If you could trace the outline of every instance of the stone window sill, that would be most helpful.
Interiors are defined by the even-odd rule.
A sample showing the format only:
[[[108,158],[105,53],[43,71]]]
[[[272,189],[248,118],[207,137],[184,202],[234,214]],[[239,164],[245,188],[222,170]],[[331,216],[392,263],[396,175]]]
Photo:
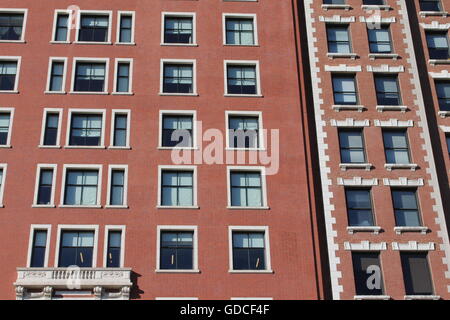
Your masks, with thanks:
[[[446,17],[448,16],[448,12],[444,11],[420,11],[419,14],[421,17],[434,16],[439,16]]]
[[[334,110],[337,112],[344,111],[350,111],[355,110],[359,112],[364,112],[362,111],[366,110],[366,107],[362,105],[333,105],[332,108]]]
[[[354,300],[390,300],[391,298],[390,296],[386,295],[355,295],[354,298]]]
[[[408,109],[408,107],[406,106],[383,106],[379,105],[375,107],[378,112],[393,111],[399,111],[403,113],[405,113]]]
[[[390,171],[397,169],[408,169],[412,171],[415,171],[420,167],[416,164],[385,164],[385,170],[386,168],[389,172]]]
[[[349,58],[353,60],[354,60],[359,56],[355,53],[327,53],[327,57],[331,59],[340,58]]]
[[[398,54],[392,53],[371,53],[367,56],[372,60],[379,59],[389,59],[398,60],[399,56]]]
[[[346,228],[349,234],[353,234],[356,232],[371,232],[375,234],[379,234],[382,229],[381,227],[377,226],[351,226]]]
[[[441,298],[440,296],[434,295],[405,295],[404,298],[406,300],[440,300]]]
[[[341,163],[339,166],[342,171],[346,171],[350,169],[363,169],[367,171],[369,171],[372,169],[373,165],[370,163]]]
[[[322,9],[326,10],[335,9],[340,10],[344,10],[349,11],[351,8],[351,6],[347,4],[322,4]]]
[[[401,234],[407,232],[419,232],[422,234],[426,234],[429,229],[430,228],[422,226],[416,227],[409,227],[404,226],[400,227],[394,227],[394,230],[396,234]]]

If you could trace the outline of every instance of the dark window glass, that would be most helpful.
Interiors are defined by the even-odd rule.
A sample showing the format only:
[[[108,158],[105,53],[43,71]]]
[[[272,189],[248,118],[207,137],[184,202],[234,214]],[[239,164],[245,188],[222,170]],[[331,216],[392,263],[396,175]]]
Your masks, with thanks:
[[[55,37],[54,41],[67,41],[68,39],[68,31],[69,15],[67,14],[58,14],[56,24]]]
[[[179,17],[165,17],[164,43],[193,43],[193,22],[192,18],[187,17],[183,18]]]
[[[420,7],[421,11],[442,11],[440,0],[420,0]]]
[[[120,19],[120,29],[119,42],[122,43],[132,43],[132,39],[133,17],[131,16],[126,15],[122,15]]]
[[[383,133],[384,148],[385,148],[386,163],[391,164],[409,164],[410,162],[409,145],[406,131],[398,130],[384,130]]]
[[[61,267],[77,266],[80,267],[92,267],[92,263],[94,243],[94,232],[86,231],[63,231],[61,235],[61,242],[59,256],[59,261],[58,266]]]
[[[383,287],[383,283],[380,260],[378,252],[372,252],[368,253],[362,252],[353,252],[352,256],[354,272],[356,295],[383,295],[384,288]]]
[[[10,113],[0,113],[0,145],[7,145],[8,141],[9,132],[10,124],[10,117],[11,117]]]
[[[327,25],[328,52],[333,53],[349,53],[352,51],[350,41],[350,37],[348,28],[348,25]]]
[[[79,41],[98,42],[108,42],[108,37],[109,17],[107,16],[81,15],[81,21],[79,33]]]
[[[124,194],[125,174],[123,170],[113,170],[111,174],[111,180],[110,201],[110,205],[123,205],[124,203]]]
[[[17,72],[17,62],[14,62],[0,61],[0,91],[11,91],[15,89],[16,76]]]
[[[402,265],[404,282],[406,293],[406,295],[432,295],[434,290],[430,271],[428,262],[427,253],[417,252],[401,252],[401,261]]]
[[[233,246],[233,270],[266,270],[265,251],[265,234],[262,232],[233,232],[232,238]]]
[[[163,116],[162,146],[165,147],[192,147],[193,143],[192,139],[193,129],[193,116],[170,116]]]
[[[362,129],[358,129],[354,130],[350,129],[340,129],[339,132],[339,138],[341,158],[341,163],[366,163],[366,160],[364,144],[363,133]]]
[[[98,171],[92,171],[68,170],[67,175],[65,189],[65,198],[64,205],[97,205]]]
[[[227,66],[227,80],[228,94],[257,94],[256,67],[252,66]]]
[[[375,84],[377,97],[377,101],[378,105],[401,105],[400,92],[399,90],[397,76],[383,75],[375,75]]]
[[[24,18],[24,14],[14,13],[0,13],[0,40],[22,40],[22,35]]]
[[[446,60],[450,58],[448,39],[447,32],[427,32],[426,36],[430,59],[437,59]]]
[[[127,136],[128,116],[125,114],[117,114],[115,115],[114,128],[114,140],[113,142],[114,146],[127,146]]]
[[[412,227],[420,226],[422,225],[420,217],[419,210],[416,193],[416,190],[409,190],[393,189],[392,192],[392,196],[394,211],[395,215],[396,225],[401,227],[405,226]]]
[[[162,171],[162,197],[161,201],[163,206],[192,206],[194,201],[193,196],[193,172],[185,171]]]
[[[356,105],[358,102],[357,88],[356,84],[356,80],[354,75],[333,75],[332,78],[333,89],[334,99],[334,103],[337,105]]]
[[[53,62],[52,65],[51,70],[50,87],[50,91],[63,91],[63,87],[64,67],[64,63],[62,62]]]
[[[112,267],[117,268],[121,266],[121,248],[122,232],[120,231],[109,231],[108,238],[107,260],[107,267]]]
[[[346,4],[346,0],[324,0],[323,3],[326,4]]]
[[[363,0],[363,4],[366,5],[384,5],[385,3],[385,1],[383,0]]]
[[[47,231],[43,230],[36,230],[34,231],[33,240],[33,245],[31,255],[31,260],[30,267],[44,267],[45,261],[46,246],[47,240]]]
[[[188,270],[193,269],[193,240],[194,232],[161,232],[160,263],[160,269],[171,269]]]
[[[450,111],[450,82],[446,81],[437,81],[436,84],[436,89],[439,103],[439,107],[441,111]]]
[[[119,92],[129,92],[130,90],[130,64],[128,63],[120,63],[118,64],[117,75],[117,82],[116,91]]]
[[[382,25],[376,28],[369,28],[368,33],[370,52],[373,53],[391,53],[392,51],[391,39],[389,25]]]
[[[72,117],[71,123],[70,138],[69,145],[74,146],[99,146],[101,142],[102,126],[102,115],[86,114],[73,114]]]
[[[226,18],[226,43],[236,45],[252,45],[255,43],[254,38],[254,30],[253,19],[233,18]]]
[[[259,148],[259,117],[252,117],[230,116],[229,119],[229,144],[231,148]]]
[[[46,117],[45,129],[44,136],[44,145],[47,146],[53,146],[57,144],[58,125],[59,123],[59,114],[52,113],[48,113]]]
[[[106,65],[103,63],[77,63],[75,81],[75,86],[74,90],[77,92],[103,92],[105,89],[105,71]]]
[[[374,222],[372,208],[371,193],[369,189],[346,189],[346,200],[349,226],[374,226]]]
[[[230,172],[231,186],[231,205],[239,207],[263,207],[263,197],[262,188],[261,173],[257,172],[245,172],[240,171],[236,172]]]
[[[51,198],[53,179],[53,170],[51,169],[42,169],[40,172],[38,193],[37,204],[42,205],[47,205],[51,203]]]
[[[193,93],[193,66],[191,65],[165,64],[164,67],[164,84],[163,89],[164,93]]]
[[[447,147],[449,155],[450,155],[450,136],[448,133],[446,136]]]

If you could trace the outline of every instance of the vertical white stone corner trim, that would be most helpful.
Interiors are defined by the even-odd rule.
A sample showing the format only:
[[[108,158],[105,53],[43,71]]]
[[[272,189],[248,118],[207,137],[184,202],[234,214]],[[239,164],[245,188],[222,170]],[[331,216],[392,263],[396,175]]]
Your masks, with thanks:
[[[386,186],[395,186],[414,187],[420,187],[425,185],[424,181],[425,180],[421,178],[415,179],[410,179],[406,177],[401,177],[397,179],[384,178],[382,183]]]
[[[337,252],[339,247],[335,240],[337,233],[333,226],[335,222],[333,215],[334,207],[332,204],[333,194],[330,190],[330,186],[332,182],[328,175],[331,169],[327,164],[328,158],[327,152],[328,146],[325,142],[326,134],[324,130],[325,123],[322,117],[322,112],[321,108],[322,102],[320,94],[320,80],[318,76],[320,69],[318,62],[317,52],[314,23],[315,21],[313,17],[314,11],[311,6],[314,0],[304,0],[305,14],[309,52],[309,57],[311,64],[311,78],[313,91],[314,107],[316,126],[320,173],[323,196],[324,212],[327,238],[327,242],[333,300],[340,300],[340,295],[343,291],[343,287],[339,284],[339,280],[342,276],[338,268],[340,260],[337,256]]]
[[[383,251],[387,250],[387,243],[385,242],[375,243],[368,241],[361,241],[360,243],[356,243],[344,242],[344,249],[348,251]]]
[[[434,251],[435,249],[435,245],[433,242],[425,243],[419,243],[416,241],[410,241],[406,243],[404,243],[392,242],[392,250],[399,251]]]
[[[401,9],[401,23],[404,29],[405,41],[407,45],[407,52],[409,53],[415,90],[417,97],[416,102],[418,106],[417,114],[421,117],[421,126],[423,129],[423,138],[426,142],[421,148],[426,151],[427,155],[425,159],[427,160],[429,167],[427,171],[431,177],[429,183],[433,190],[431,196],[435,201],[435,205],[433,206],[433,210],[436,214],[436,221],[439,221],[437,235],[442,239],[442,243],[439,246],[440,250],[444,251],[445,256],[442,260],[447,269],[445,273],[445,278],[450,279],[450,246],[448,233],[440,190],[434,156],[431,146],[431,140],[425,108],[422,91],[413,44],[410,25],[408,17],[406,4],[405,0],[396,0]],[[448,291],[450,292],[450,285],[447,284]]]

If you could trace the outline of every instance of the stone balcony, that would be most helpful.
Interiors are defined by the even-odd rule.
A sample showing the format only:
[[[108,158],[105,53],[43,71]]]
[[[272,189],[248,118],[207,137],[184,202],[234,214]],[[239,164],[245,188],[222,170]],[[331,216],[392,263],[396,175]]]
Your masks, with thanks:
[[[86,268],[71,267],[67,268],[17,268],[17,279],[14,284],[16,293],[16,300],[33,299],[54,299],[56,292],[73,293],[78,294],[95,299],[113,299],[128,300],[130,289],[132,285],[130,268]]]

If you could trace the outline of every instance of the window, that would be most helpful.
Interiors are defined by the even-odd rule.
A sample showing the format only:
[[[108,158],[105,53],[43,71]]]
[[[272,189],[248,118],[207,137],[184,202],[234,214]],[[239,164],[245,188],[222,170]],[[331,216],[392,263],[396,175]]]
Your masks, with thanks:
[[[416,193],[416,190],[400,189],[392,189],[392,197],[395,216],[396,226],[403,227],[414,227],[422,225],[420,217],[419,210]]]
[[[41,143],[42,146],[59,146],[59,139],[60,115],[60,111],[44,111],[44,128],[43,137]]]
[[[371,53],[392,53],[392,46],[391,42],[390,29],[389,25],[381,25],[376,28],[368,28],[369,47]]]
[[[99,170],[68,169],[66,173],[65,189],[64,198],[64,205],[79,206],[90,206],[97,205],[99,200]]]
[[[71,16],[69,12],[56,12],[55,17],[55,23],[54,30],[53,41],[58,42],[68,42],[69,40],[69,26],[70,18]]]
[[[265,178],[263,172],[260,170],[244,171],[244,169],[238,170],[231,169],[229,173],[230,195],[230,203],[231,207],[240,207],[261,208],[265,206]]]
[[[32,268],[40,268],[45,267],[46,261],[47,234],[47,230],[37,230],[35,229],[33,233],[33,239],[31,251],[31,257],[29,265]]]
[[[193,64],[173,63],[163,63],[163,84],[162,91],[163,93],[182,94],[190,94],[195,93],[194,86],[194,71]]]
[[[442,11],[442,8],[440,0],[420,0],[420,10],[423,11]]]
[[[447,147],[449,155],[450,155],[450,134],[447,134],[446,137]]]
[[[174,15],[165,13],[163,13],[164,28],[163,43],[166,44],[194,44],[194,19],[195,15],[193,14]]]
[[[17,83],[18,65],[18,61],[4,60],[0,60],[0,91],[16,91],[17,89]]]
[[[385,148],[386,163],[391,164],[409,164],[410,162],[409,148],[407,136],[407,132],[402,130],[384,130],[383,133],[384,148]]]
[[[441,111],[450,111],[450,82],[448,81],[437,81],[436,84],[436,89],[439,103],[439,107]]]
[[[0,164],[0,208],[3,207],[3,199],[5,184],[6,176],[7,164]]]
[[[129,110],[113,110],[112,122],[112,126],[111,139],[112,137],[111,144],[112,148],[129,148],[129,130],[130,114]]]
[[[259,95],[260,93],[259,85],[258,81],[259,75],[259,70],[258,63],[254,64],[246,63],[248,64],[241,64],[233,62],[234,63],[225,62],[226,68],[226,94],[231,95]]]
[[[258,148],[260,144],[259,143],[259,139],[260,131],[259,124],[260,120],[258,116],[244,116],[230,115],[228,119],[229,141],[229,148],[243,148],[247,149],[252,148]]]
[[[363,131],[362,129],[339,129],[339,138],[341,158],[341,163],[366,163],[365,148],[364,146]]]
[[[108,202],[108,206],[115,207],[127,207],[127,181],[128,177],[127,176],[128,170],[127,166],[111,165],[109,167],[109,179]]]
[[[356,82],[355,75],[332,75],[332,79],[334,98],[334,103],[337,105],[355,105],[358,103],[358,99]]]
[[[345,189],[346,198],[347,210],[349,226],[374,226],[374,221],[371,197],[371,193],[370,189]]]
[[[385,0],[363,0],[363,5],[385,5]]]
[[[9,146],[10,144],[10,140],[11,120],[11,112],[3,112],[0,108],[0,146]]]
[[[381,270],[380,256],[379,252],[352,252],[352,257],[355,283],[356,295],[383,295],[384,288],[383,287],[383,282]],[[377,276],[382,277],[377,280]]]
[[[36,205],[53,205],[53,196],[54,174],[54,168],[47,168],[43,167],[43,168],[38,167],[38,173],[39,175]]]
[[[224,15],[225,23],[225,44],[230,45],[257,45],[256,32],[256,15],[250,15],[230,16]]]
[[[398,80],[396,75],[374,75],[377,98],[377,105],[400,105],[401,103],[400,93],[398,84]]]
[[[115,88],[115,92],[113,93],[131,93],[131,82],[132,64],[132,60],[116,60],[116,71]]]
[[[92,14],[80,13],[80,23],[78,37],[78,41],[83,42],[109,42],[110,15],[106,14]]]
[[[434,290],[433,289],[433,284],[429,267],[428,260],[428,254],[425,252],[400,252],[403,274],[404,282],[406,293],[406,295],[432,295]]]
[[[71,230],[69,231],[62,231],[61,236],[61,243],[60,247],[58,267],[68,267],[72,266],[85,267],[93,267],[94,235],[94,231],[85,231]]]
[[[346,0],[323,0],[323,3],[326,4],[346,4]]]
[[[60,93],[64,92],[66,64],[67,58],[61,58],[63,59],[55,58],[50,58],[49,74],[49,78],[47,88],[47,92],[55,92]]]
[[[135,13],[133,12],[120,12],[119,10],[118,17],[118,26],[117,43],[120,44],[134,44],[134,26],[135,22],[134,21]]]
[[[103,118],[101,114],[91,114],[75,113],[71,115],[70,135],[69,144],[71,146],[100,146],[102,142],[102,130]]]
[[[266,270],[265,236],[265,232],[248,232],[232,231],[232,238],[233,266],[233,270]]]
[[[163,125],[162,132],[162,147],[193,147],[193,115],[183,115],[167,114],[162,116],[162,121]]]
[[[327,25],[328,50],[329,53],[351,53],[352,51],[350,42],[349,29],[349,25]]]
[[[107,254],[106,263],[106,267],[111,268],[117,268],[121,267],[122,255],[122,230],[109,230],[107,234],[108,234]]]
[[[159,268],[163,270],[165,269],[186,270],[190,270],[194,269],[194,231],[161,231],[160,238],[160,255]]]
[[[74,92],[103,92],[107,91],[106,86],[106,63],[82,62],[76,62],[74,90]]]
[[[160,202],[161,206],[166,206],[175,207],[177,206],[185,207],[195,206],[194,185],[194,170],[185,171],[180,169],[181,170],[176,170],[163,169],[161,172],[161,195]]]
[[[450,58],[449,46],[447,32],[427,32],[426,36],[430,59],[446,60]]]
[[[5,12],[0,12],[0,41],[22,41],[24,32],[25,12],[7,12],[3,11]]]

